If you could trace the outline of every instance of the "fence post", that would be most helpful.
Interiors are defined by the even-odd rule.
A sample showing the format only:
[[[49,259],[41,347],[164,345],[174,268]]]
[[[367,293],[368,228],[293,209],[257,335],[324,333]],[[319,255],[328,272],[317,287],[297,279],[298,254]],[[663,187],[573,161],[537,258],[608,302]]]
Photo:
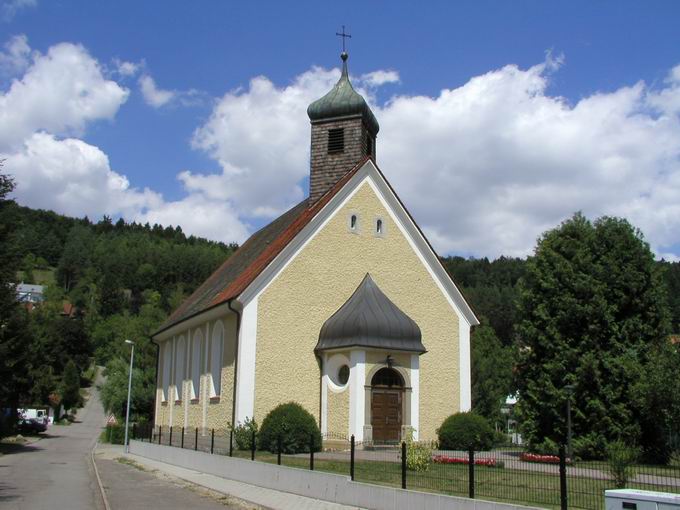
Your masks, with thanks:
[[[181,447],[183,450],[184,446],[184,440],[185,432],[185,428],[183,425],[181,433],[182,434],[181,439]]]
[[[402,441],[401,448],[401,488],[406,490],[406,481],[407,453],[407,449],[406,442]]]
[[[559,465],[560,487],[560,504],[561,510],[567,510],[568,506],[567,482],[566,463],[566,457],[565,448],[563,444],[559,450]]]
[[[254,461],[255,459],[256,438],[256,436],[255,429],[252,429],[251,440],[251,460]]]
[[[161,443],[161,437],[162,431],[162,427],[163,426],[159,425],[158,442],[159,446]]]
[[[174,426],[170,426],[169,442],[169,446],[172,446],[173,427]]]
[[[213,454],[214,452],[214,442],[215,430],[216,429],[212,428],[211,435],[211,442],[210,453]]]
[[[194,450],[197,451],[198,441],[198,427],[196,427],[195,430],[195,437]]]
[[[232,457],[233,455],[233,430],[234,429],[230,430],[229,447],[229,456]]]
[[[314,470],[314,435],[312,432],[310,435],[310,470]]]
[[[474,499],[475,495],[475,482],[474,478],[475,474],[475,455],[474,448],[470,448],[468,453],[469,479],[469,498]]]
[[[282,443],[281,434],[279,434],[277,438],[277,465],[281,465],[281,457]]]
[[[350,476],[352,481],[354,481],[355,477],[355,437],[352,433],[351,437],[351,441],[350,468]]]

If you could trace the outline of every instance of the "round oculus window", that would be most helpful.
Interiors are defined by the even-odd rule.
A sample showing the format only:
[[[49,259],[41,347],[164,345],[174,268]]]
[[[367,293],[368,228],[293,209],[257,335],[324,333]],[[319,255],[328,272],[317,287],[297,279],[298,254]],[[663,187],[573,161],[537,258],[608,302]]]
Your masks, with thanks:
[[[338,369],[338,373],[337,378],[340,385],[346,385],[349,379],[350,371],[349,367],[347,365],[343,365]]]

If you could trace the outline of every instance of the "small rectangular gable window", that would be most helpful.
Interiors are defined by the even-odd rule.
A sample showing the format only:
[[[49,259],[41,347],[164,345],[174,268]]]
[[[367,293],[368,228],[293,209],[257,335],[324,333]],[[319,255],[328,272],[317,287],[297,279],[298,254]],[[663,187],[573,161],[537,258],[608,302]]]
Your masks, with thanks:
[[[340,128],[336,129],[329,129],[328,134],[328,153],[331,154],[342,153],[344,150],[344,128]]]

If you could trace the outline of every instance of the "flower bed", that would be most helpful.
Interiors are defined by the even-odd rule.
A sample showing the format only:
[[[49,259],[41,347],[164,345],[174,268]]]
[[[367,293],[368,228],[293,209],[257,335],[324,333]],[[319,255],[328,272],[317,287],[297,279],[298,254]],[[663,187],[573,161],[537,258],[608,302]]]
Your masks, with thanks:
[[[520,461],[539,463],[559,464],[560,460],[558,456],[552,455],[542,455],[524,452],[520,454]]]
[[[469,464],[469,459],[465,457],[452,457],[440,455],[435,455],[437,456],[433,456],[433,462],[440,464]],[[503,467],[502,463],[498,462],[494,459],[490,458],[480,458],[474,460],[474,464],[479,466],[494,467]]]

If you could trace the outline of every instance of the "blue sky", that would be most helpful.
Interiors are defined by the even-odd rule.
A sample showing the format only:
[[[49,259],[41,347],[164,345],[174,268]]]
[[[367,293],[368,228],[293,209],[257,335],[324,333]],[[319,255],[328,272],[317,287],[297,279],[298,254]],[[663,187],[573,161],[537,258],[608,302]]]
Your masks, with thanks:
[[[667,2],[361,2],[99,2],[8,0],[0,3],[0,44],[6,45],[0,61],[0,119],[22,125],[14,142],[0,145],[7,171],[16,175],[18,202],[71,214],[110,215],[139,220],[180,223],[185,231],[222,240],[240,240],[305,195],[308,131],[303,105],[329,88],[336,79],[340,41],[334,34],[344,23],[349,33],[350,70],[356,86],[370,99],[382,128],[378,142],[378,162],[440,252],[491,257],[529,254],[538,235],[579,209],[593,217],[605,214],[623,215],[641,228],[659,256],[680,256],[680,211],[671,207],[680,187],[679,148],[680,74],[679,4]],[[49,74],[79,63],[91,66],[77,82],[54,91]],[[95,175],[110,184],[126,176],[128,184],[100,198]],[[55,198],[41,182],[60,171],[59,183],[71,183]],[[46,101],[39,113],[31,112],[31,93]],[[62,104],[72,105],[64,121],[55,119]],[[97,101],[82,106],[73,92]],[[272,103],[291,105],[272,113]],[[121,73],[121,63],[130,63],[129,74]],[[145,95],[142,82],[154,83]],[[45,64],[41,80],[32,79]]]

